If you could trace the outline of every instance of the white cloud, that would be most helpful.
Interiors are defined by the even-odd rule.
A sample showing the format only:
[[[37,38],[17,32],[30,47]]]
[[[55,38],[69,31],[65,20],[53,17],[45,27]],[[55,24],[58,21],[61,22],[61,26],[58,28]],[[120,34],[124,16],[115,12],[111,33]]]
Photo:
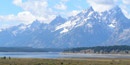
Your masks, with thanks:
[[[63,2],[68,2],[70,0],[60,0]]]
[[[50,18],[52,20],[52,19],[56,17],[54,17],[55,12],[52,11],[51,8],[48,7],[48,4],[46,0],[29,0],[25,2],[21,2],[23,3],[20,2],[22,1],[18,1],[17,3],[13,3],[16,5],[21,7],[26,11],[30,11],[28,12],[32,13],[32,15],[37,16],[39,16],[40,18],[44,18],[40,20],[42,20],[48,22],[50,22]],[[43,19],[48,19],[48,21],[46,20]],[[22,4],[17,5],[19,4],[18,3],[20,3]],[[51,18],[49,17],[53,17]],[[16,0],[14,0],[14,1],[15,1]]]
[[[50,10],[48,8],[48,3],[44,0],[32,0],[34,1],[29,0],[26,2],[21,3],[23,4],[17,5],[21,7],[26,11],[30,11],[32,14],[36,15],[41,16],[47,15],[46,12],[50,12]]]
[[[26,2],[22,2],[22,0],[14,0],[13,3],[14,4],[17,6],[21,7],[24,11],[20,12],[16,15],[10,14],[12,15],[0,16],[0,21],[11,22],[13,21],[14,22],[28,24],[32,23],[33,21],[37,19],[42,22],[48,23],[53,19],[55,18],[55,12],[52,11],[51,8],[48,8],[48,4],[46,0],[27,0]]]
[[[61,1],[60,3],[55,5],[54,8],[57,9],[62,10],[66,10],[67,8]]]
[[[48,0],[25,0],[27,1],[19,0],[13,0],[13,4],[15,4],[17,6],[22,8],[23,10],[24,11],[20,12],[16,15],[11,14],[9,15],[4,16],[0,15],[0,22],[4,22],[2,21],[8,22],[12,22],[12,21],[14,22],[27,24],[31,23],[35,20],[37,19],[43,22],[48,23],[53,19],[55,18],[55,16],[60,14],[66,17],[70,16],[74,16],[80,12],[79,10],[73,10],[70,12],[71,11],[66,11],[68,10],[67,7],[68,5],[65,4],[67,3],[71,0],[59,0],[59,3],[54,6],[53,5],[51,9],[50,7],[48,5]],[[120,5],[121,8],[123,12],[126,16],[126,17],[130,18],[130,9],[129,4],[130,6],[130,0],[87,0],[87,1],[94,9],[94,10],[102,12],[103,11],[111,9],[116,3],[116,5]],[[52,10],[52,8],[54,8],[59,10],[61,11],[57,12],[54,10]],[[82,5],[80,6],[77,5],[77,8],[82,9]],[[82,1],[83,0],[77,0],[77,2],[81,3],[78,1]],[[2,26],[5,27],[5,25]],[[118,2],[120,3],[117,3]]]
[[[13,3],[13,4],[17,5],[21,5],[22,4],[22,0],[14,0]]]
[[[79,8],[78,9],[82,10],[82,7],[79,5],[75,7]]]
[[[93,7],[95,11],[99,11],[100,12],[111,9],[114,5],[115,7],[115,3],[113,3],[117,0],[87,0],[88,3]]]
[[[11,21],[15,21],[21,23],[28,24],[33,22],[31,21],[33,21],[37,18],[29,12],[27,11],[23,11],[25,12],[19,12],[16,16],[14,15],[0,16],[0,21],[10,22]]]
[[[122,0],[124,4],[130,5],[130,0]]]
[[[130,6],[129,8],[130,4],[130,0],[87,0],[88,3],[93,7],[95,11],[102,12],[108,10],[112,8],[116,5],[120,6],[124,14],[127,18],[130,18]]]
[[[36,16],[27,11],[24,11],[24,12],[19,12],[16,16],[15,15],[8,15],[8,16],[0,16],[0,21],[11,22],[13,21],[18,23],[29,24],[32,23],[35,20],[36,20],[36,19],[40,21],[49,21],[49,20],[53,20],[51,18],[54,18],[55,16],[52,16],[51,14],[50,19],[49,18],[47,19],[43,17],[40,17],[40,16]],[[44,23],[48,23],[48,22],[44,22]],[[48,19],[49,19],[49,20]]]
[[[81,12],[82,11],[74,10],[70,12],[68,12],[69,17],[70,16],[74,16]]]
[[[1,25],[0,26],[0,32],[4,29],[8,28],[12,26],[13,26],[15,25],[3,24]]]
[[[17,25],[21,23],[28,24],[32,23],[33,21],[37,19],[38,20],[45,23],[50,23],[50,21],[54,19],[56,15],[56,13],[55,12],[51,10],[52,9],[48,7],[48,3],[47,0],[28,0],[24,2],[22,1],[24,0],[13,0],[13,2],[12,3],[17,6],[21,7],[23,10],[22,12],[17,13],[17,15],[12,14],[3,16],[1,14],[0,17],[0,22],[3,23],[5,23],[0,25],[0,29],[3,28],[7,28],[12,26]]]
[[[71,16],[74,16],[81,12],[80,10],[75,10],[71,11],[66,11],[56,13],[64,17],[65,18],[67,18]]]

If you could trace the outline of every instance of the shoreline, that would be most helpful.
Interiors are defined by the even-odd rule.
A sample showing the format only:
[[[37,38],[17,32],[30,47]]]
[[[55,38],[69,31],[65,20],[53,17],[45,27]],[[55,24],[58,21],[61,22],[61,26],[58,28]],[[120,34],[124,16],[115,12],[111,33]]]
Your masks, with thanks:
[[[128,54],[92,54],[88,53],[90,54],[78,53],[69,53],[65,52],[67,53],[63,52],[59,52],[54,55],[57,55],[53,57],[53,53],[51,54],[49,55],[51,56],[47,56],[46,53],[44,56],[44,52],[42,56],[41,53],[38,53],[39,55],[35,56],[35,54],[33,54],[34,52],[33,53],[25,54],[23,52],[21,53],[17,52],[17,54],[14,53],[13,55],[12,53],[10,54],[6,53],[8,54],[4,53],[6,55],[4,55],[0,57],[5,57],[18,58],[34,58],[47,59],[52,59],[65,58],[130,58],[130,55]],[[31,56],[26,56],[28,55],[33,55]],[[41,57],[38,56],[41,55]],[[15,54],[16,56],[14,56]],[[19,56],[17,56],[17,55],[18,55]],[[23,55],[23,56],[22,57],[22,55]],[[25,56],[24,57],[24,55],[25,55]],[[60,56],[59,57],[59,55],[60,55]],[[37,53],[36,53],[36,54],[37,54]]]
[[[103,55],[114,56],[118,56],[116,55],[121,56],[130,56],[130,54],[100,54],[88,53],[84,54],[86,53],[66,53],[62,52],[59,54],[66,55]]]

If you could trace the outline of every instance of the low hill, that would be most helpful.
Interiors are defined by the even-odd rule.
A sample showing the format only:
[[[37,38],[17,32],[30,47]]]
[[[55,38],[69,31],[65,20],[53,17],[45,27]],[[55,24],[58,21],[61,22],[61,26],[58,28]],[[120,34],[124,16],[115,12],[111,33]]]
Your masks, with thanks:
[[[25,47],[0,47],[0,52],[61,52],[65,50],[64,48],[39,48]]]
[[[120,46],[103,46],[89,47],[82,47],[69,49],[64,51],[63,53],[77,53],[90,54],[130,54],[130,46],[122,45]]]
[[[40,48],[38,48],[26,47],[0,47],[0,52],[46,52],[48,51]]]

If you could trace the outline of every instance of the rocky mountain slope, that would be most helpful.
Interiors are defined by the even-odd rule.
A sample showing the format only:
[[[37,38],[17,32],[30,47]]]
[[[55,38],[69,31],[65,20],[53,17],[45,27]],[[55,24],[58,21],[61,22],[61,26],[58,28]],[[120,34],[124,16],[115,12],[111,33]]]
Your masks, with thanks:
[[[111,45],[130,45],[130,19],[126,18],[119,7],[117,6],[108,11],[100,12],[98,12],[94,11],[92,7],[89,8],[80,12],[80,13],[75,16],[72,16],[66,19],[60,16],[57,16],[50,24],[46,24],[42,23],[37,20],[35,21],[31,24],[27,25],[21,24],[17,26],[12,27],[7,29],[2,30],[0,33],[0,44],[1,46],[14,47],[24,46],[25,47],[31,47],[50,48],[61,48],[76,47],[80,47],[95,46],[99,46],[104,45],[102,46]]]

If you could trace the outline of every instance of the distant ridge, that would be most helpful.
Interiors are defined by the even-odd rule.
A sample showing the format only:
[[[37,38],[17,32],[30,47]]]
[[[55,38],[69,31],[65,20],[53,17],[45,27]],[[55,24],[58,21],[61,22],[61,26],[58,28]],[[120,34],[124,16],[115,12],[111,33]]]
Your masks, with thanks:
[[[69,49],[64,51],[63,53],[76,53],[89,54],[130,54],[130,46],[122,45],[117,45],[113,46],[103,46],[89,47],[82,47]]]
[[[6,29],[0,31],[0,45],[3,47],[25,47],[44,48],[65,48],[82,47],[86,47],[99,46],[104,45],[102,46],[117,45],[130,45],[130,19],[126,18],[122,12],[121,8],[117,6],[110,10],[102,12],[93,11],[95,10],[91,7],[87,8],[88,9],[83,10],[79,13],[77,15],[66,18],[60,17],[62,16],[58,16],[49,24],[41,23],[41,22],[37,20],[32,23],[33,24],[25,25],[23,24]]]
[[[65,49],[58,48],[60,49],[56,48],[39,48],[25,47],[0,47],[0,52],[60,52],[64,50]]]

